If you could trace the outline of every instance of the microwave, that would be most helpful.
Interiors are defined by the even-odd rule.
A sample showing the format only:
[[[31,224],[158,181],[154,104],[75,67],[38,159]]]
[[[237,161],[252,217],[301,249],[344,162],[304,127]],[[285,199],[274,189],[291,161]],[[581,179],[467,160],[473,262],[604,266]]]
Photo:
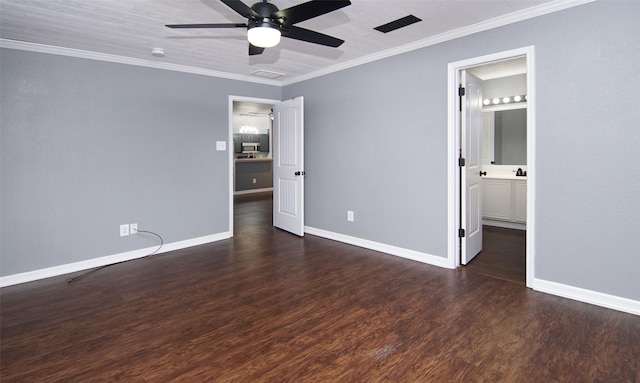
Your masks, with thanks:
[[[241,144],[242,148],[242,153],[255,153],[260,152],[260,143],[256,143],[244,142]]]

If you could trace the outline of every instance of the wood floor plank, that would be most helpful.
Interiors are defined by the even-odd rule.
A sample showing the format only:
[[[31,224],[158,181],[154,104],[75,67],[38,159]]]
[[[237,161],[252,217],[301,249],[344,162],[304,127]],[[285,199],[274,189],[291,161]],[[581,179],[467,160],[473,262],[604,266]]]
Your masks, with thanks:
[[[255,198],[245,197],[236,204],[235,238],[108,267],[68,285],[63,276],[0,289],[0,381],[5,382],[499,382],[639,382],[640,363],[640,317],[532,291],[521,284],[467,269],[447,270],[309,235],[299,238],[272,227],[270,194]]]

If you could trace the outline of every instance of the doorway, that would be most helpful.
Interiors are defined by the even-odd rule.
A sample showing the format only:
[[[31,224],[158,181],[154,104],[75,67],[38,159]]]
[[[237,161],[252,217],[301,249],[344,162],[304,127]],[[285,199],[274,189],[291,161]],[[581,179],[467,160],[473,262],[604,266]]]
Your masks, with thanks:
[[[273,107],[279,100],[234,96],[229,96],[229,134],[228,138],[229,146],[229,227],[232,237],[234,233],[234,225],[235,203],[236,199],[251,195],[271,196],[273,189],[273,148],[272,111]]]
[[[524,58],[526,65],[527,126],[526,139],[527,153],[526,157],[527,169],[527,179],[526,186],[522,189],[526,191],[526,207],[523,207],[527,231],[525,240],[526,256],[525,262],[526,268],[526,284],[529,288],[535,272],[533,268],[535,255],[534,249],[535,227],[534,205],[535,199],[535,101],[534,47],[527,47],[456,62],[449,64],[448,73],[449,88],[448,143],[449,162],[448,171],[448,220],[449,224],[448,261],[452,269],[461,266],[461,253],[465,247],[465,217],[466,209],[460,199],[467,193],[460,176],[466,171],[464,161],[460,161],[461,153],[466,153],[462,138],[461,125],[462,96],[457,93],[463,73],[471,72],[475,69],[487,68],[489,64],[503,63],[516,58]]]
[[[234,233],[234,205],[235,187],[238,183],[241,172],[236,168],[240,165],[254,167],[259,166],[264,170],[264,163],[269,166],[267,179],[271,184],[273,211],[273,226],[300,236],[304,234],[304,100],[302,96],[283,101],[233,96],[229,96],[228,141],[231,147],[229,151],[229,230],[232,237]],[[257,114],[268,120],[267,135],[255,126],[243,125],[234,121],[235,109],[242,110],[239,106],[250,104],[266,108],[271,107],[268,113],[249,113],[246,109],[237,116],[240,121],[243,113],[251,117]],[[242,178],[252,179],[253,175],[242,172]],[[265,190],[257,185],[251,191],[263,192]],[[242,127],[246,128],[246,132],[241,131]],[[239,132],[235,132],[237,124]],[[256,183],[255,177],[252,183]],[[267,137],[263,140],[263,135]]]

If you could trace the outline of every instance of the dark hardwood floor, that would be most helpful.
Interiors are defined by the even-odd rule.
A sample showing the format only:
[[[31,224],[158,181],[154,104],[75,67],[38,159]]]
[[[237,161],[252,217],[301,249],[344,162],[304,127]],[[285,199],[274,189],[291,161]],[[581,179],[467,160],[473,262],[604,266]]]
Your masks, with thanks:
[[[271,201],[268,195],[261,198],[238,197],[235,238],[111,266],[68,285],[62,276],[1,289],[1,326],[0,381],[6,382],[453,382],[639,382],[640,365],[640,317],[532,291],[520,284],[463,268],[451,271],[309,235],[302,239],[271,227]]]
[[[483,228],[483,250],[465,266],[469,271],[521,284],[526,286],[526,231],[520,230],[489,226],[484,225]]]

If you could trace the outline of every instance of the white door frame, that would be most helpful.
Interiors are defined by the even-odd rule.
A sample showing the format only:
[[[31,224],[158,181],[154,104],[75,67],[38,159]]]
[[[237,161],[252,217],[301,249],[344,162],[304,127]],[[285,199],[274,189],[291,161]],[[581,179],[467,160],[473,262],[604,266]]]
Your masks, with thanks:
[[[228,100],[228,133],[227,144],[229,168],[228,171],[229,193],[229,233],[232,238],[234,234],[234,160],[233,129],[233,102],[249,102],[265,104],[275,104],[281,102],[281,100],[257,98],[240,96],[229,95]]]
[[[458,237],[460,206],[460,181],[458,175],[458,159],[460,138],[458,100],[458,88],[461,70],[494,62],[522,56],[526,57],[527,73],[527,223],[526,250],[526,286],[531,287],[535,275],[534,271],[535,247],[535,181],[536,169],[535,156],[536,152],[535,133],[536,100],[535,84],[534,45],[450,63],[448,67],[448,182],[448,243],[447,262],[450,268],[456,268],[460,266],[460,242]]]

